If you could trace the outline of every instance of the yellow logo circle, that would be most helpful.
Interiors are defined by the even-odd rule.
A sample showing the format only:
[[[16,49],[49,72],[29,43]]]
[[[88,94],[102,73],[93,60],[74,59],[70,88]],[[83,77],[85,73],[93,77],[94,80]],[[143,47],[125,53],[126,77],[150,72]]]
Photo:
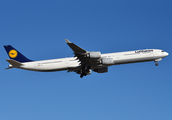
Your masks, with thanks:
[[[16,50],[12,49],[14,50],[10,50],[9,55],[12,59],[13,58],[17,57],[18,54]]]

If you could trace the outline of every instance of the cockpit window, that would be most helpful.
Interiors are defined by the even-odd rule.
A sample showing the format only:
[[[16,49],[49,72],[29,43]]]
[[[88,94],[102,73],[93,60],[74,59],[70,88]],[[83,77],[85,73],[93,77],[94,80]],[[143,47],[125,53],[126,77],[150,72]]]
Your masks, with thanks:
[[[160,51],[163,52],[165,51]]]

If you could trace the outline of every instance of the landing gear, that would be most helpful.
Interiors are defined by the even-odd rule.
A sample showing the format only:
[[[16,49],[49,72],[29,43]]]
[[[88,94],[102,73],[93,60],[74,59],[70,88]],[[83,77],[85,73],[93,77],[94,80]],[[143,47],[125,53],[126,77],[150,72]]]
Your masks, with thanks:
[[[156,61],[155,64],[157,67],[159,65]]]
[[[161,58],[156,59],[154,61],[156,66],[160,65],[157,63],[163,59]]]
[[[84,75],[82,74],[81,73],[80,78],[83,78]]]
[[[80,78],[83,78],[83,76],[89,75],[85,72],[83,72],[80,76]]]
[[[84,66],[81,72],[80,78],[83,78],[83,76],[90,75],[91,74],[91,70],[89,66],[85,66],[85,68]]]

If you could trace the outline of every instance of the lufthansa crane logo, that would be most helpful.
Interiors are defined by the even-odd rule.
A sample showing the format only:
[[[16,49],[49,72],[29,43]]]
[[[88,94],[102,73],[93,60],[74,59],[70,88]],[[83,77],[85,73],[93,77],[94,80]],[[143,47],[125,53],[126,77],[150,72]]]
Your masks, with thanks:
[[[10,50],[9,55],[12,59],[13,58],[17,57],[18,54],[16,50],[12,49],[14,50]]]

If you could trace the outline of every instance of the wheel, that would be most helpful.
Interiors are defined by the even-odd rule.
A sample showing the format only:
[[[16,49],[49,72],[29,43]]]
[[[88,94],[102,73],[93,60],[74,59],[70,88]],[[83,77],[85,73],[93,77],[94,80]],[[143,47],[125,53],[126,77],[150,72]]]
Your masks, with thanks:
[[[156,61],[155,65],[158,66],[159,65]]]
[[[82,75],[81,73],[80,78],[83,78],[83,74]]]

